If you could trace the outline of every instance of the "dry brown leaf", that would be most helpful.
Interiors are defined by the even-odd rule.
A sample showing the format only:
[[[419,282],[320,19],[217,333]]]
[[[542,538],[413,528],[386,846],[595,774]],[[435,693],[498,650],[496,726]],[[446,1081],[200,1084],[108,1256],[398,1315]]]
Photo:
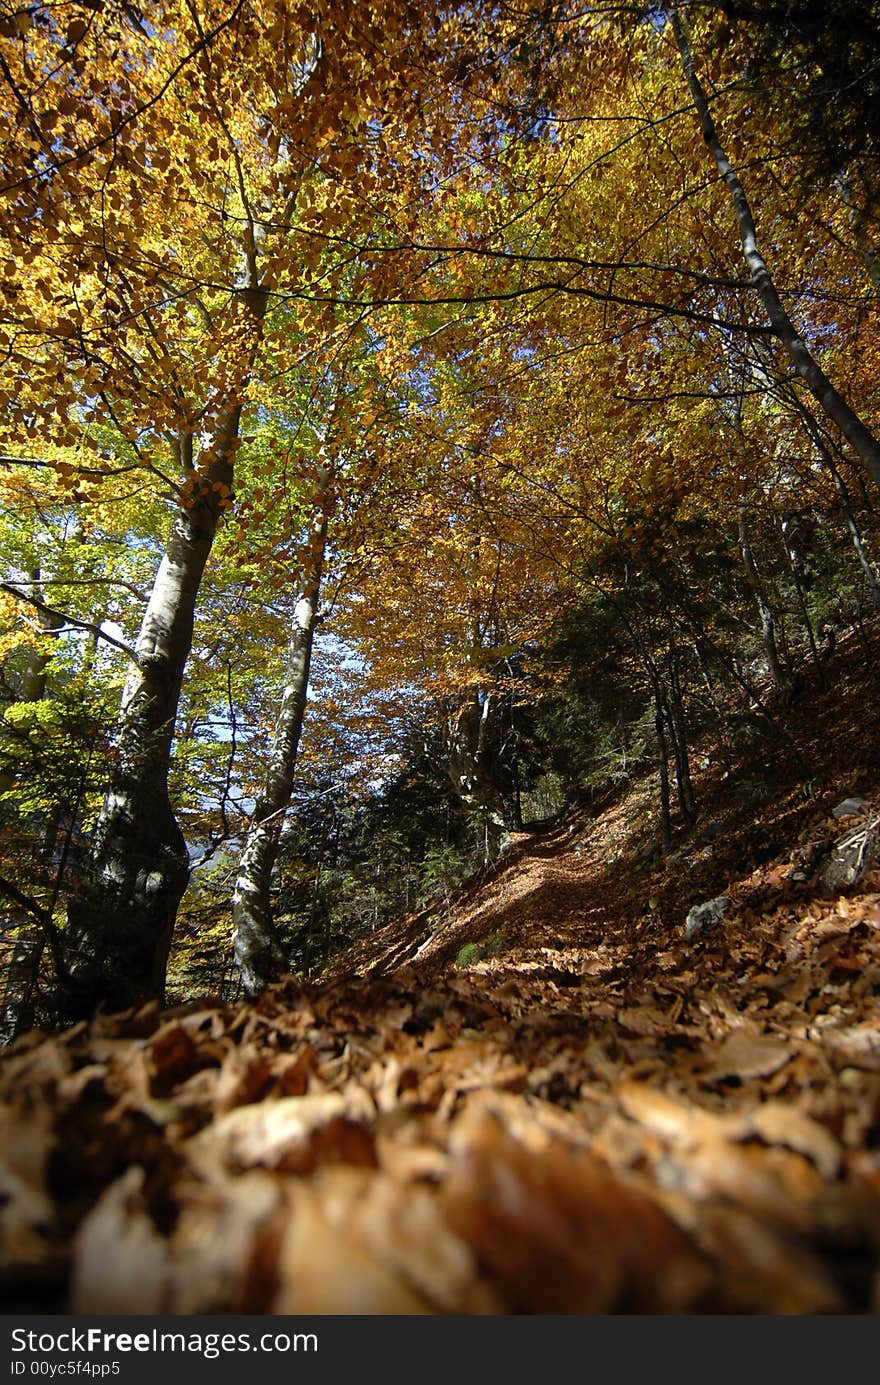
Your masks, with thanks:
[[[189,1076],[200,1061],[199,1050],[195,1040],[184,1025],[178,1021],[173,1021],[160,1027],[149,1044],[151,1076],[151,1089],[154,1094],[165,1095],[174,1084]]]
[[[842,1303],[840,1292],[818,1259],[805,1248],[794,1244],[739,1208],[710,1206],[703,1209],[695,1225],[696,1239],[717,1265],[727,1311],[785,1315],[841,1312]]]
[[[431,1314],[430,1306],[399,1278],[367,1252],[357,1239],[345,1229],[335,1226],[327,1216],[321,1192],[304,1184],[297,1187],[281,1243],[278,1261],[279,1286],[270,1308],[274,1314],[409,1315]]]
[[[160,1013],[158,1001],[152,1000],[142,1005],[119,1013],[103,1014],[99,1012],[89,1024],[90,1035],[96,1037],[102,1036],[117,1039],[139,1040],[147,1038],[155,1032],[159,1023]]]
[[[55,1141],[50,1112],[44,1105],[16,1109],[0,1105],[0,1265],[9,1266],[39,1263],[51,1253],[46,1235],[53,1223],[55,1210],[47,1189],[48,1163]]]
[[[368,1078],[373,1077],[373,1095],[378,1110],[385,1112],[392,1112],[399,1104],[401,1091],[404,1086],[405,1076],[407,1070],[398,1058],[393,1057],[385,1064],[375,1063]]]
[[[839,1171],[842,1155],[840,1144],[826,1127],[796,1108],[782,1102],[768,1101],[755,1108],[748,1117],[751,1130],[770,1145],[782,1145],[810,1158],[824,1178],[833,1179]]]
[[[742,1080],[769,1076],[781,1069],[794,1055],[790,1046],[779,1039],[767,1036],[752,1028],[741,1028],[735,1030],[720,1046],[705,1050],[710,1058],[709,1078],[717,1082],[733,1076]]]
[[[847,1148],[856,1149],[864,1144],[870,1131],[880,1123],[880,1074],[868,1074],[854,1067],[846,1067],[838,1074],[838,1087],[833,1096],[833,1101],[829,1098],[826,1104],[835,1118],[839,1118],[842,1107],[844,1112],[841,1136],[842,1142]]]
[[[797,971],[791,979],[787,981],[780,987],[788,1000],[796,1004],[801,1004],[808,996],[821,987],[823,980],[821,969],[812,967],[803,967]]]
[[[529,1073],[527,1087],[529,1091],[539,1093],[544,1092],[558,1081],[568,1082],[577,1071],[583,1055],[577,1054],[570,1048],[566,1047],[547,1062],[531,1066]]]
[[[453,1041],[442,1017],[437,1017],[431,1028],[423,1037],[422,1044],[425,1052],[432,1052],[449,1048]]]
[[[528,1076],[528,1068],[523,1064],[505,1062],[502,1055],[495,1053],[487,1053],[481,1062],[465,1069],[455,1082],[456,1089],[461,1093],[471,1092],[484,1088],[492,1088],[504,1091],[521,1091],[525,1087]]]
[[[57,1091],[60,1101],[65,1104],[75,1105],[89,1088],[104,1087],[109,1071],[107,1063],[97,1063],[86,1065],[71,1073],[58,1083]]]
[[[377,1136],[377,1154],[379,1166],[397,1180],[403,1182],[423,1179],[438,1181],[446,1176],[448,1169],[449,1155],[437,1144],[415,1138],[408,1140],[396,1129],[385,1135],[380,1131]]]
[[[479,1275],[471,1249],[454,1234],[445,1219],[439,1194],[432,1188],[404,1184],[384,1174],[338,1167],[320,1171],[312,1184],[320,1198],[322,1213],[333,1227],[354,1236],[367,1253],[409,1287],[435,1311],[451,1313],[490,1313],[504,1310],[500,1300]]]
[[[506,1136],[496,1121],[486,1121],[466,1134],[454,1156],[447,1192],[452,1226],[471,1246],[517,1312],[602,1314],[624,1306],[636,1312],[682,1312],[691,1310],[708,1291],[712,1274],[687,1237],[648,1198],[614,1178],[585,1152],[573,1152],[553,1141],[538,1156]]]
[[[143,1195],[145,1175],[141,1167],[133,1166],[119,1179],[108,1187],[83,1222],[75,1240],[70,1311],[79,1314],[105,1314],[158,1313],[165,1311],[170,1273],[170,1250],[147,1212]]]
[[[652,1006],[641,1006],[628,1009],[621,1009],[617,1016],[618,1021],[623,1027],[631,1032],[644,1037],[654,1037],[667,1031],[670,1024],[669,1017],[662,1011]]]
[[[311,1078],[317,1071],[317,1057],[311,1044],[304,1044],[296,1055],[286,1055],[275,1057],[272,1062],[273,1089],[280,1096],[301,1096],[307,1092]]]
[[[258,1100],[264,1093],[270,1081],[271,1067],[268,1055],[253,1045],[230,1049],[226,1054],[216,1079],[215,1098],[215,1109],[219,1114]]]
[[[221,1116],[188,1142],[188,1154],[194,1166],[208,1176],[221,1168],[237,1171],[257,1167],[296,1173],[307,1172],[322,1162],[345,1162],[357,1165],[375,1164],[374,1137],[363,1125],[348,1116],[344,1097],[337,1093],[324,1093],[264,1102],[239,1108]]]
[[[152,1070],[142,1040],[103,1040],[89,1047],[96,1064],[106,1067],[107,1073],[105,1081],[108,1094],[116,1098],[119,1110],[143,1107],[151,1098],[150,1094]]]
[[[465,1099],[451,1134],[452,1153],[464,1149],[470,1136],[469,1132],[482,1126],[487,1120],[495,1122],[516,1142],[537,1155],[546,1150],[551,1140],[558,1140],[577,1149],[589,1147],[591,1137],[580,1116],[533,1095],[516,1095],[490,1088],[469,1094]]]
[[[618,1013],[615,1006],[605,1001],[595,1001],[590,1004],[589,1011],[591,1019],[596,1020],[614,1020]]]
[[[17,1042],[4,1057],[2,1073],[4,1092],[25,1091],[33,1096],[42,1091],[49,1092],[71,1071],[72,1061],[69,1048],[57,1039],[47,1038],[37,1031]]]
[[[836,1062],[850,1066],[880,1072],[880,1023],[877,1019],[850,1025],[837,1024],[833,1016],[818,1017],[810,1031],[810,1038],[832,1052]]]
[[[171,1014],[168,1018],[174,1017],[182,1028],[200,1043],[220,1040],[226,1035],[235,1012],[230,1009],[200,1008],[185,1014]]]
[[[693,1146],[708,1138],[728,1135],[738,1125],[736,1116],[719,1115],[705,1111],[694,1105],[643,1083],[629,1080],[619,1084],[613,1092],[624,1112],[635,1121],[645,1126],[663,1140],[687,1146]]]
[[[611,1111],[599,1125],[590,1147],[593,1154],[617,1172],[627,1171],[640,1167],[654,1158],[658,1151],[657,1138],[642,1125],[626,1118],[616,1111]]]
[[[264,1236],[284,1204],[278,1181],[266,1172],[251,1171],[208,1190],[180,1187],[183,1206],[169,1242],[173,1260],[169,1278],[167,1312],[181,1314],[241,1311],[248,1298],[255,1256]],[[267,1311],[268,1301],[255,1307],[252,1295],[250,1311]]]
[[[780,1164],[773,1156],[784,1155],[785,1151],[768,1151],[756,1146],[741,1146],[722,1139],[708,1139],[692,1151],[679,1153],[676,1161],[682,1180],[682,1187],[693,1197],[703,1200],[722,1197],[770,1225],[808,1234],[814,1223],[812,1203],[816,1193],[816,1173],[808,1163],[795,1153],[787,1156],[789,1162]]]

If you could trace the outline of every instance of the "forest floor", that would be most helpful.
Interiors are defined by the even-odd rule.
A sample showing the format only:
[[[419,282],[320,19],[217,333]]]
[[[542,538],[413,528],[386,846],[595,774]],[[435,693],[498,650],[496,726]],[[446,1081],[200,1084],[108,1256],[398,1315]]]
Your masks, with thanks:
[[[649,850],[656,827],[655,784],[649,779],[514,842],[502,859],[449,903],[384,928],[348,951],[321,985],[283,981],[251,1006],[198,1002],[163,1013],[154,1008],[99,1018],[56,1036],[24,1035],[0,1062],[2,1291],[10,1307],[83,1313],[239,1311],[293,1313],[867,1312],[880,1310],[880,883],[880,737],[877,689],[855,644],[844,644],[829,668],[829,689],[805,693],[788,720],[805,764],[781,750],[762,769],[706,763],[696,779],[700,819],[664,859]],[[687,939],[683,925],[690,906],[722,894],[730,901],[724,917]]]

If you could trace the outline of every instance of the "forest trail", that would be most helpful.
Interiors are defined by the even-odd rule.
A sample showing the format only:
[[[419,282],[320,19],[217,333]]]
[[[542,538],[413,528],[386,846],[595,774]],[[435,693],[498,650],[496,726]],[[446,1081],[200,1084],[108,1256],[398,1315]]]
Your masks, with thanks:
[[[451,902],[375,932],[348,951],[322,985],[278,984],[255,1005],[199,1002],[160,1014],[154,1007],[98,1019],[55,1037],[25,1035],[0,1063],[3,1290],[12,1307],[83,1312],[649,1313],[877,1311],[880,1255],[880,872],[873,865],[880,825],[880,794],[851,758],[874,764],[876,731],[863,715],[851,660],[839,662],[833,691],[804,705],[802,739],[818,775],[805,789],[793,770],[762,797],[733,793],[716,764],[703,766],[700,824],[664,859],[649,851],[655,809],[649,781],[512,842],[506,855]],[[730,901],[725,917],[688,940],[683,924],[690,905],[722,893]],[[855,860],[861,875],[853,884],[838,879]],[[833,706],[841,735],[826,735]]]

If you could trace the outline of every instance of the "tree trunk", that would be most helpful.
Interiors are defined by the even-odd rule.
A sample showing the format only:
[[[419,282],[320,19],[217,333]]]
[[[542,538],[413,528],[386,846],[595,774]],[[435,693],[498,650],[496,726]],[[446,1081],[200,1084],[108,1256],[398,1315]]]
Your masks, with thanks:
[[[718,745],[725,771],[730,774],[732,767],[732,750],[730,736],[729,715],[723,701],[719,696],[706,653],[707,638],[704,632],[693,634],[693,648],[706,688],[709,702],[716,725]]]
[[[33,1027],[38,977],[45,947],[45,937],[40,929],[29,927],[19,933],[14,944],[12,957],[8,968],[2,1008],[0,1012],[0,1043],[6,1043]]]
[[[697,73],[688,35],[677,6],[672,5],[669,12],[686,79],[700,122],[703,139],[730,194],[736,215],[744,258],[770,324],[796,370],[829,418],[835,423],[858,455],[875,484],[880,488],[880,443],[825,375],[797,330],[782,302],[767,264],[760,250],[754,216],[739,175],[720,142],[704,89]]]
[[[765,595],[748,534],[747,509],[744,501],[739,505],[738,524],[740,548],[747,577],[753,592],[761,621],[762,641],[773,681],[785,700],[791,699],[793,690],[792,682],[782,666],[777,647],[775,617],[773,611]]]
[[[47,669],[52,656],[51,652],[33,649],[29,650],[18,693],[18,700],[25,702],[40,702],[46,694]],[[64,622],[60,614],[47,610],[38,610],[36,614],[41,628],[48,634],[56,634],[63,627]],[[41,570],[37,568],[30,573],[30,584],[32,588],[40,582]],[[23,583],[19,586],[27,587],[28,583]]]
[[[790,537],[787,520],[783,517],[780,526],[783,545],[789,565],[803,628],[806,635],[813,663],[816,670],[820,685],[824,689],[828,686],[824,668],[815,637],[815,633],[806,601],[805,564],[797,546]]]
[[[657,690],[655,687],[655,730],[658,744],[661,812],[661,848],[664,853],[669,851],[671,846],[671,816],[670,787],[668,765],[668,744],[665,727],[665,713]]]
[[[832,463],[831,467],[834,483],[838,493],[841,507],[857,559],[866,577],[871,594],[872,604],[876,607],[880,607],[880,585],[876,570],[865,550],[861,528],[855,515],[847,487],[839,471]]]
[[[669,649],[667,661],[669,680],[668,718],[672,736],[676,773],[676,784],[682,815],[686,822],[693,823],[697,817],[695,798],[691,778],[688,740],[683,698],[679,679],[677,647],[671,620],[669,626]]]
[[[486,840],[485,859],[493,858],[500,848],[507,824],[503,800],[495,779],[489,742],[489,733],[495,698],[491,692],[481,697],[475,689],[448,719],[445,736],[448,752],[448,772],[454,791],[465,807],[478,813],[485,828]]]
[[[296,606],[291,636],[288,645],[286,674],[264,783],[255,807],[241,857],[233,897],[233,947],[245,994],[257,996],[281,970],[285,960],[274,931],[271,903],[271,883],[285,811],[289,806],[306,702],[327,534],[327,515],[323,509],[311,535],[310,550],[301,596]]]
[[[861,529],[855,514],[848,489],[830,448],[825,442],[817,425],[805,408],[801,407],[799,411],[804,427],[831,475],[839,500],[841,509],[857,559],[865,575],[871,592],[872,604],[880,608],[880,583],[875,569],[865,549]]]
[[[871,593],[872,605],[880,608],[880,580],[864,546],[862,532],[855,513],[849,491],[834,456],[833,444],[824,437],[820,426],[809,410],[792,390],[788,397],[798,416],[806,433],[829,472],[837,492],[841,511],[848,530],[857,559],[867,580]],[[863,479],[859,473],[857,480],[861,483]]]
[[[242,406],[234,405],[218,420],[208,465],[192,492],[192,505],[176,513],[135,647],[134,665],[123,690],[110,765],[110,784],[94,833],[91,851],[79,889],[68,907],[68,925],[63,936],[68,976],[62,980],[61,1010],[67,1021],[90,1013],[101,1001],[113,1010],[163,996],[166,964],[178,905],[190,877],[187,846],[170,804],[167,781],[174,727],[186,662],[192,643],[196,600],[221,513],[221,493],[230,494]],[[189,435],[181,440],[181,453],[192,447]]]

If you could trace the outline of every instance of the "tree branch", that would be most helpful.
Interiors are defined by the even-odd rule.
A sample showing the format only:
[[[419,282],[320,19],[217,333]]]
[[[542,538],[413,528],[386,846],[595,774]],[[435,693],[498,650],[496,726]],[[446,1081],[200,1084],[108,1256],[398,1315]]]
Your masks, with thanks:
[[[34,918],[37,923],[48,931],[55,929],[49,912],[40,905],[32,897],[25,894],[9,880],[4,876],[0,875],[0,889]]]
[[[141,667],[136,654],[128,645],[109,634],[100,626],[92,622],[81,620],[53,607],[39,599],[24,592],[9,582],[0,582],[0,590],[4,591],[16,598],[44,613],[62,621],[64,626],[89,632],[125,654],[136,666]],[[64,633],[64,627],[52,633],[58,634]]]

